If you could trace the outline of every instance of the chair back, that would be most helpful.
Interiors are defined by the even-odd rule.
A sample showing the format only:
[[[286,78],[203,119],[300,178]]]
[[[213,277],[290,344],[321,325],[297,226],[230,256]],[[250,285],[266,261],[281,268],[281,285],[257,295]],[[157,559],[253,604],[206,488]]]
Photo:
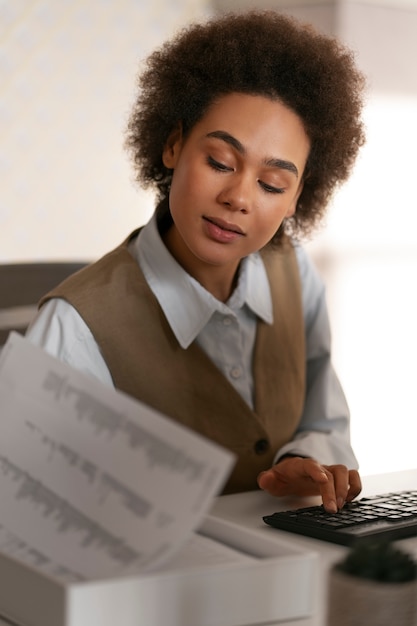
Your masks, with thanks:
[[[28,263],[0,264],[0,347],[4,344],[11,330],[15,330],[24,334],[37,309],[37,304],[40,298],[67,277],[85,266],[87,262],[34,262]]]

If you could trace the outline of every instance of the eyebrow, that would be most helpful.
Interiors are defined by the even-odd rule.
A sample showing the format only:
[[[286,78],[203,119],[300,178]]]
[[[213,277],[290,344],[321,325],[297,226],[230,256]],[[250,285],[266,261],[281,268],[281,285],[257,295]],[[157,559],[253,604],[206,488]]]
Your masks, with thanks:
[[[242,143],[236,138],[225,131],[217,130],[218,131],[213,131],[207,134],[207,137],[220,139],[230,145],[242,155],[246,153],[246,150]],[[295,164],[290,161],[278,158],[269,158],[264,160],[264,164],[270,167],[286,170],[294,174],[298,178],[299,173]]]

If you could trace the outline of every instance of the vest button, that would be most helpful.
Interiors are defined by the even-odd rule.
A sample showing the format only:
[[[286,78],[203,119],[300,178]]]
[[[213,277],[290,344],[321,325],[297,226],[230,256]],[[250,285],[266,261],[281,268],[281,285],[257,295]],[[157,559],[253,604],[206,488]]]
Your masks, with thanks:
[[[233,379],[237,379],[241,377],[242,373],[242,372],[241,368],[237,367],[233,367],[230,372],[231,376]]]
[[[269,449],[270,445],[267,439],[260,439],[255,443],[254,447],[255,453],[259,455],[264,454]]]

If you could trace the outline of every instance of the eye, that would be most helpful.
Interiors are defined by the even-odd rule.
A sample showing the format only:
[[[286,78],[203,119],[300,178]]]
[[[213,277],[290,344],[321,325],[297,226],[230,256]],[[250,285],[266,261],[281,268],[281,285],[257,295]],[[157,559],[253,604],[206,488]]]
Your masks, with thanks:
[[[210,167],[217,171],[227,172],[232,171],[234,169],[214,159],[210,156],[207,157],[207,162]]]
[[[285,190],[284,188],[275,187],[261,181],[258,181],[263,190],[268,193],[277,194],[282,194],[286,191]]]

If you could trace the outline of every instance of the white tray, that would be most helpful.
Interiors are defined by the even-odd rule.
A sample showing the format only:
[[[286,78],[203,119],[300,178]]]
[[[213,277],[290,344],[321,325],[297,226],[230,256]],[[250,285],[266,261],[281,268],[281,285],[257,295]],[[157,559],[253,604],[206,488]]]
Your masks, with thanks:
[[[288,544],[258,533],[227,520],[222,520],[209,516],[201,529],[202,537],[198,534],[193,537],[192,544],[203,544],[203,552],[190,558],[190,545],[185,546],[165,568],[155,572],[133,577],[83,583],[62,583],[8,556],[0,555],[0,615],[22,626],[242,626],[307,617],[311,615],[313,604],[313,584],[317,563],[317,554],[298,549]],[[205,554],[206,546],[215,551],[213,556]]]

